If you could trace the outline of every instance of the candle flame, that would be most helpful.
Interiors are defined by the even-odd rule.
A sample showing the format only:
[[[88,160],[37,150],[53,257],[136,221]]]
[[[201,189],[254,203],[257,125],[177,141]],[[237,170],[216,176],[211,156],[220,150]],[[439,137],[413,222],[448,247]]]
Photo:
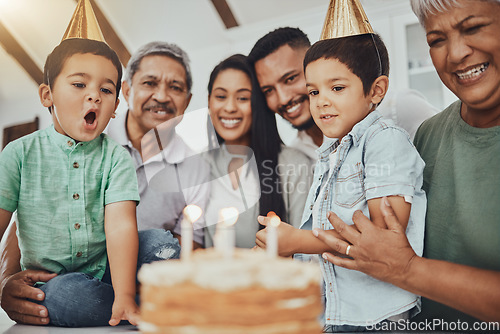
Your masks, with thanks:
[[[224,222],[225,226],[230,226],[235,224],[238,218],[239,212],[235,207],[227,207],[229,208],[225,208],[221,209],[220,213]]]
[[[270,220],[270,225],[274,227],[278,227],[281,221],[279,217],[280,216],[274,215]]]
[[[275,212],[274,211],[270,211],[267,213],[267,217],[270,218],[276,216],[277,216]]]
[[[202,209],[199,206],[191,204],[191,205],[186,206],[183,211],[184,216],[192,223],[199,219],[202,213]]]

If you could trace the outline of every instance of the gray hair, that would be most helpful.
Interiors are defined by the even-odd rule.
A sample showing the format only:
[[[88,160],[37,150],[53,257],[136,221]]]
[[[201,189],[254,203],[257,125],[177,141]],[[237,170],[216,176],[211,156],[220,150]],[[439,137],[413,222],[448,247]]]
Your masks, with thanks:
[[[428,16],[441,12],[447,11],[452,7],[461,7],[461,6],[458,0],[409,0],[413,11],[418,18],[421,25],[425,27],[425,21]],[[496,2],[500,3],[500,0],[480,0],[485,1]]]
[[[158,41],[151,42],[143,46],[136,52],[132,55],[128,63],[125,74],[125,79],[131,86],[133,77],[138,70],[141,62],[144,57],[154,55],[161,55],[169,57],[179,62],[184,67],[186,74],[187,93],[191,93],[192,83],[192,76],[190,68],[190,61],[187,53],[175,44]]]

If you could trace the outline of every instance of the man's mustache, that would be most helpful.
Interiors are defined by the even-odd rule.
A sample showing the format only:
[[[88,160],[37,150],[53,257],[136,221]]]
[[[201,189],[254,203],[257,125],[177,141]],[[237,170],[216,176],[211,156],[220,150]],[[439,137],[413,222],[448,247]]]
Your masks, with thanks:
[[[164,111],[168,113],[174,114],[176,113],[176,109],[172,107],[168,104],[164,103],[156,103],[152,105],[146,105],[144,109],[148,111]]]

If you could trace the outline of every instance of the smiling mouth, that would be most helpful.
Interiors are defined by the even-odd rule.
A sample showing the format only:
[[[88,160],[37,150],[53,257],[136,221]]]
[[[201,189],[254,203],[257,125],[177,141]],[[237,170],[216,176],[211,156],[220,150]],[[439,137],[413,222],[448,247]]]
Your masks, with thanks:
[[[154,110],[156,109],[148,109],[149,112],[159,115],[162,115],[173,114],[173,111],[169,109],[166,110],[162,109]]]
[[[233,127],[242,122],[242,118],[230,118],[232,119],[226,118],[220,118],[221,123],[225,126],[228,127]]]
[[[87,124],[91,125],[95,122],[96,118],[96,113],[91,111],[91,113],[90,111],[87,115],[86,114],[84,118]]]
[[[336,115],[324,115],[320,116],[320,119],[325,120],[327,120],[332,119],[336,117]]]
[[[154,105],[151,105],[146,107],[145,110],[154,114],[159,115],[166,115],[171,114],[171,115],[175,114],[175,110],[172,108],[171,108],[166,104],[158,104]]]
[[[285,105],[280,107],[279,110],[280,113],[290,115],[294,113],[300,109],[303,103],[309,97],[305,96],[301,96],[301,97],[295,100],[290,102]]]
[[[458,77],[459,79],[463,80],[472,79],[479,76],[488,68],[489,64],[490,63],[484,63],[480,65],[470,69],[466,71],[456,72],[455,73]]]
[[[163,110],[150,110],[150,112],[160,115],[163,115],[172,114],[172,112]]]
[[[290,108],[286,110],[286,113],[290,114],[296,111],[300,108],[301,104],[300,102],[299,104],[297,104]]]

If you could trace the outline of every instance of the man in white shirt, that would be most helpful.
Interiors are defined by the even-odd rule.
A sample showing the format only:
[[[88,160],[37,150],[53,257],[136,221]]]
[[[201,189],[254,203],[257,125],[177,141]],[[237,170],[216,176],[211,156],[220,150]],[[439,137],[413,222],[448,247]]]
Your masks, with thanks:
[[[140,48],[131,58],[127,67],[123,84],[123,95],[128,104],[128,111],[109,124],[107,131],[108,135],[117,141],[129,151],[135,163],[141,201],[137,209],[138,226],[139,230],[158,228],[169,230],[180,239],[181,224],[184,206],[191,204],[199,205],[204,213],[209,194],[209,167],[201,156],[192,151],[175,131],[175,127],[181,120],[191,98],[192,78],[187,54],[176,45],[163,42],[151,42]],[[204,215],[194,224],[194,248],[203,246],[203,228],[205,224]]]
[[[278,114],[291,123],[294,128],[298,130],[297,136],[290,146],[297,148],[308,156],[313,166],[317,159],[316,149],[323,143],[323,135],[313,120],[309,108],[309,102],[303,69],[303,61],[306,51],[311,46],[307,35],[297,28],[286,27],[277,29],[267,34],[257,41],[249,55],[249,60],[254,66],[257,78],[270,110]]]

